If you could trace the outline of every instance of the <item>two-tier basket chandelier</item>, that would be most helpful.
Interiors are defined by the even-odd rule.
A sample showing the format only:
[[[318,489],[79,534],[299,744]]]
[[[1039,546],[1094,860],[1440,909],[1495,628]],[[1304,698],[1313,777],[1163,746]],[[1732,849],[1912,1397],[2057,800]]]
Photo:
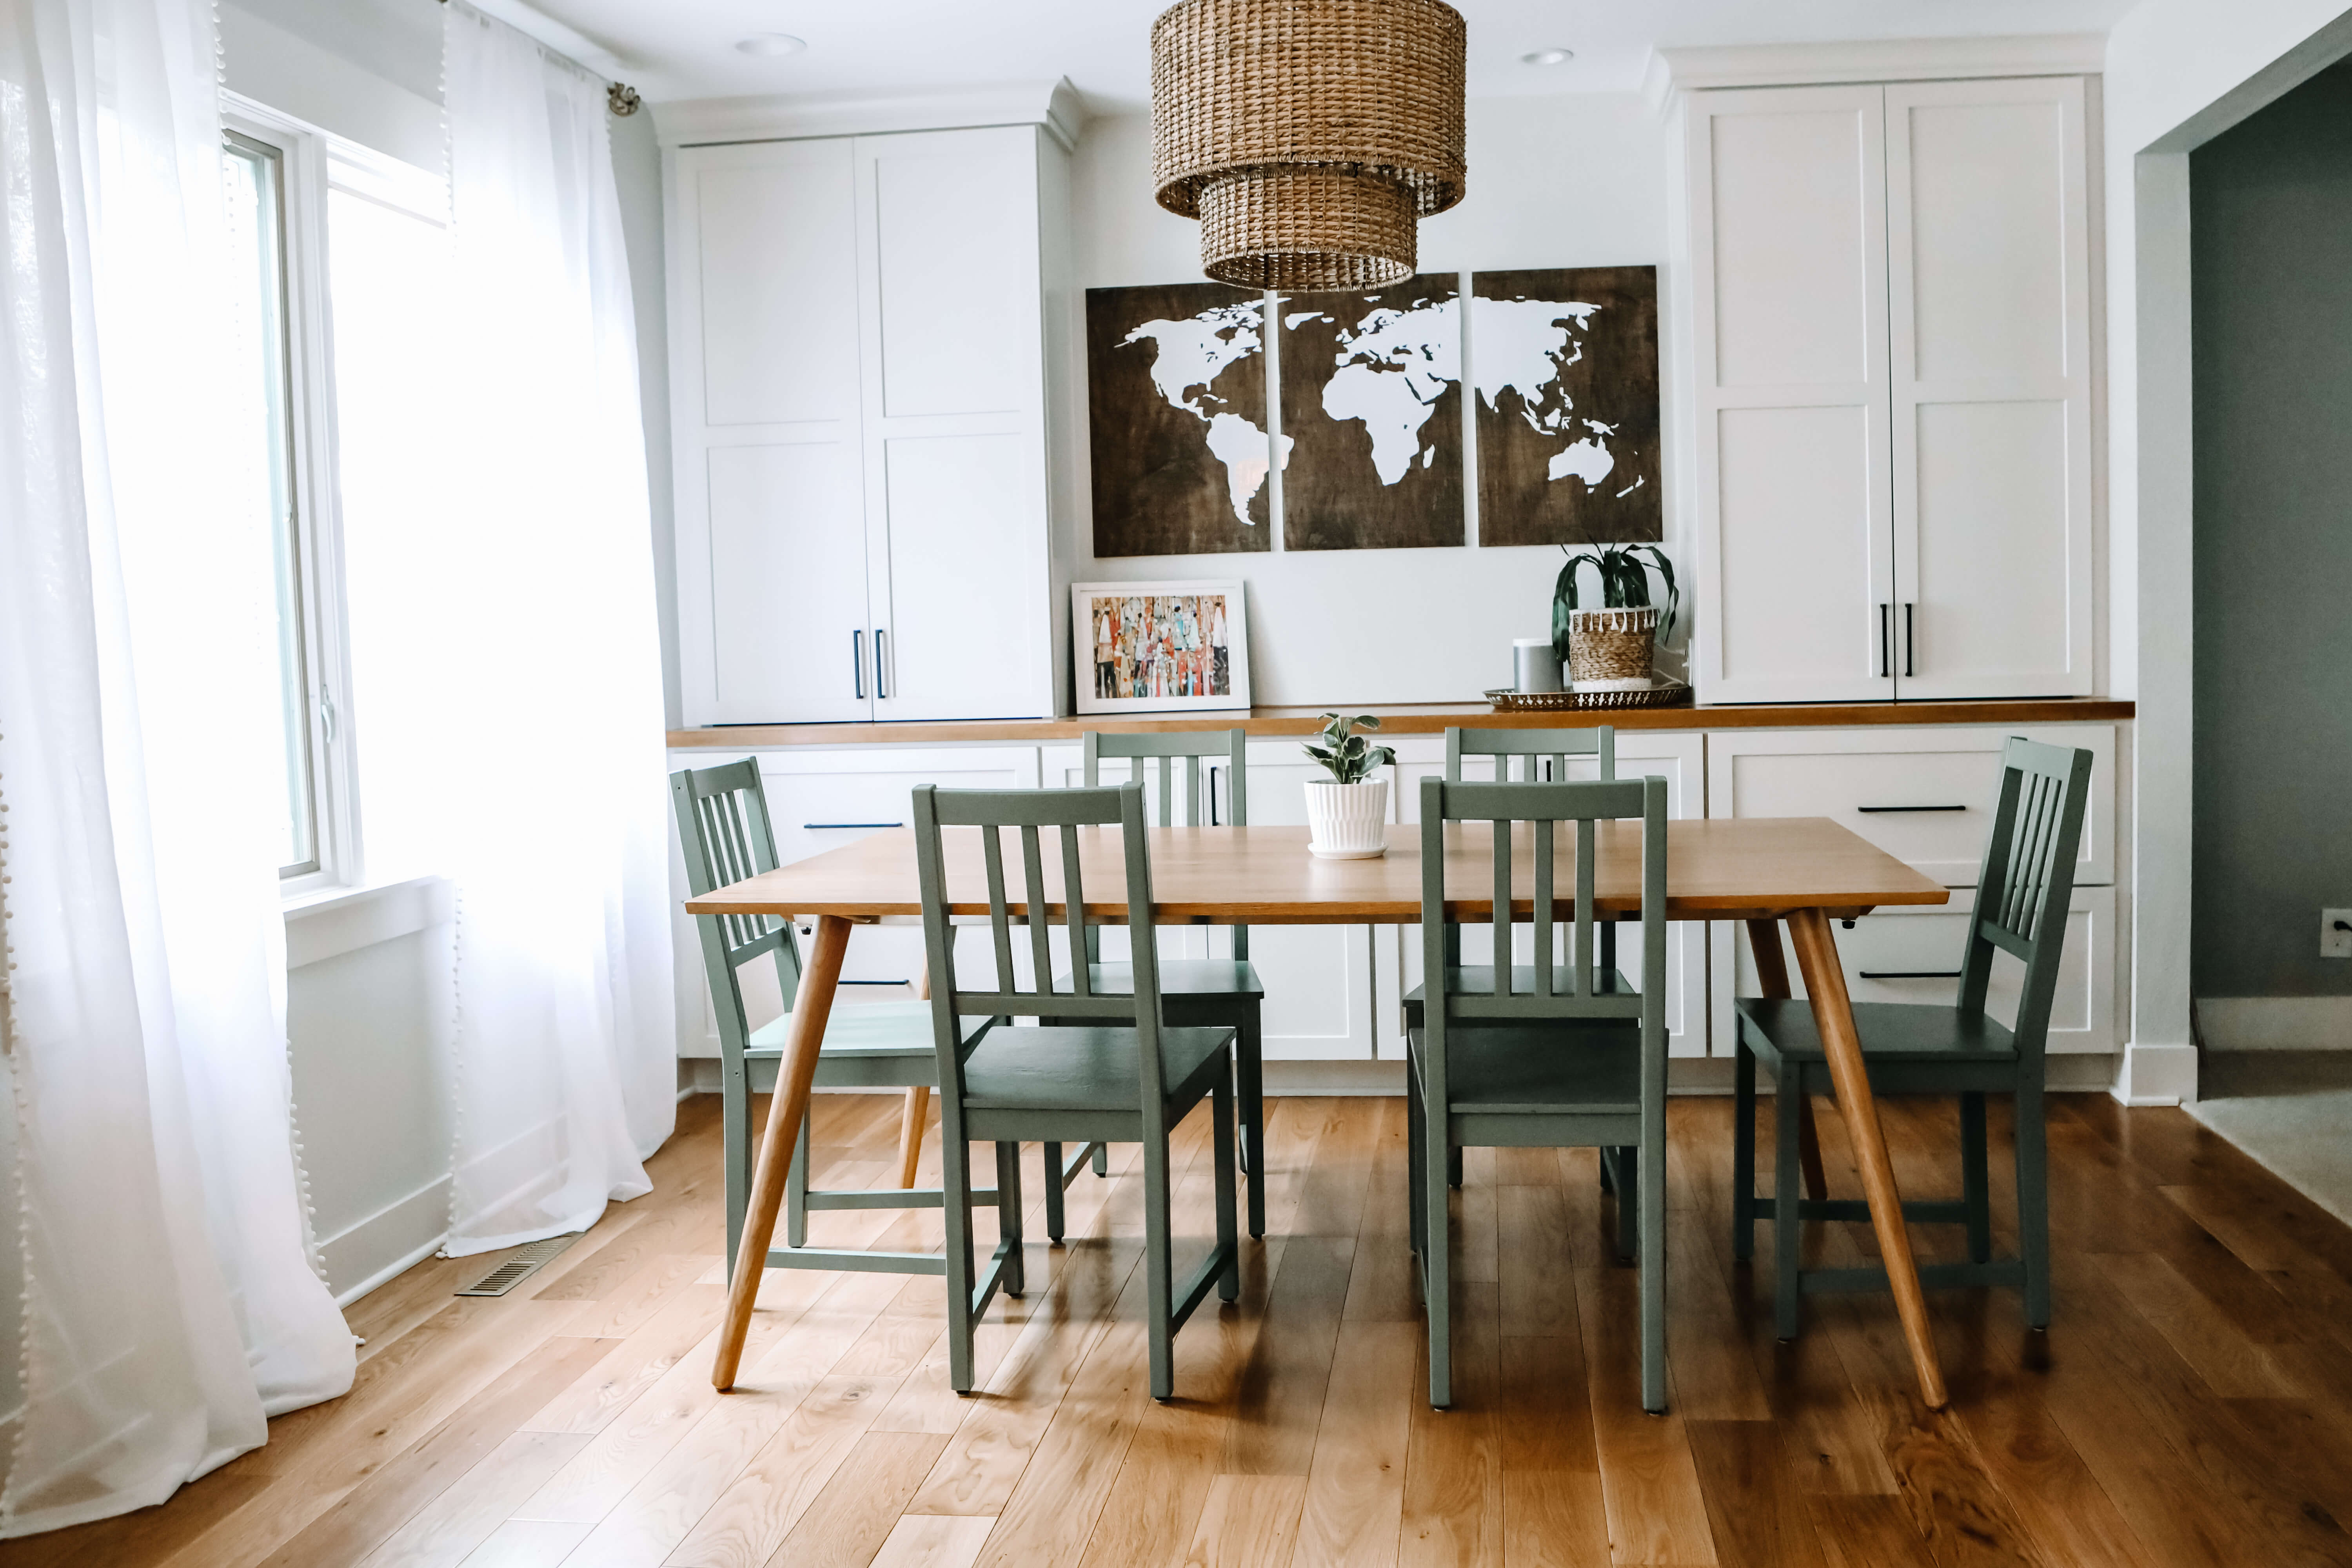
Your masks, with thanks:
[[[1153,176],[1160,205],[1202,223],[1203,268],[1210,278],[1246,288],[1304,291],[1366,289],[1395,283],[1416,270],[1418,218],[1451,208],[1464,195],[1465,22],[1443,0],[1182,0],[1159,16],[1152,32]]]

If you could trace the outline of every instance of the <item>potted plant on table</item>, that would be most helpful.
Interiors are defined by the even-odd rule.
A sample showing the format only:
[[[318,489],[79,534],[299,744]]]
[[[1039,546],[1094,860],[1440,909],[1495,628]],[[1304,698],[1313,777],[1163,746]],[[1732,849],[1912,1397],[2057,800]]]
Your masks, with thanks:
[[[1344,716],[1335,712],[1323,715],[1322,744],[1307,743],[1304,750],[1331,774],[1329,781],[1311,780],[1305,784],[1312,855],[1328,858],[1373,858],[1384,855],[1388,780],[1370,775],[1395,759],[1391,749],[1372,744],[1355,730],[1377,731],[1381,722],[1374,715]]]
[[[1553,636],[1574,689],[1643,689],[1654,684],[1655,642],[1671,635],[1677,618],[1679,595],[1670,560],[1655,544],[1591,549],[1570,555],[1557,579],[1553,609]],[[1579,604],[1579,570],[1589,563],[1597,571],[1601,596],[1601,607],[1586,608]],[[1666,592],[1663,611],[1652,601],[1648,573],[1656,571]],[[1638,558],[1646,552],[1649,564]]]

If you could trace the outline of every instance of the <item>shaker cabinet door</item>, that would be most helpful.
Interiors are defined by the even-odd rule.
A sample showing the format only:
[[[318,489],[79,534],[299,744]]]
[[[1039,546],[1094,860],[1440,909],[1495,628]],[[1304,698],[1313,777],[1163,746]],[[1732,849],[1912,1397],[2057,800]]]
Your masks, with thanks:
[[[1699,614],[1692,668],[1704,702],[1883,700],[1894,696],[1889,639],[1893,577],[1889,519],[1884,89],[1862,87],[1693,93],[1687,122]]]

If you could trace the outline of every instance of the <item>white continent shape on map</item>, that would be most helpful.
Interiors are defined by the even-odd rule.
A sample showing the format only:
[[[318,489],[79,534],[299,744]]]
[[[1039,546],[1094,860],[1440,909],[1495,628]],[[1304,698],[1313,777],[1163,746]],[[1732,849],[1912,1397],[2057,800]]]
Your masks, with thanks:
[[[1549,481],[1575,477],[1590,490],[1599,488],[1617,466],[1617,456],[1610,447],[1618,425],[1574,413],[1572,400],[1558,383],[1560,370],[1583,357],[1582,337],[1601,308],[1589,303],[1550,300],[1473,299],[1470,331],[1475,353],[1475,395],[1490,410],[1496,409],[1505,390],[1516,391],[1521,401],[1521,416],[1532,429],[1572,438],[1553,454],[1547,466]],[[1621,495],[1647,482],[1638,475]]]
[[[1211,389],[1216,377],[1234,363],[1263,351],[1263,306],[1254,302],[1213,308],[1184,320],[1155,320],[1137,327],[1121,341],[1122,348],[1145,340],[1154,344],[1155,357],[1150,375],[1156,391],[1171,407],[1190,414],[1205,424],[1205,445],[1225,468],[1229,502],[1237,520],[1245,526],[1255,526],[1248,507],[1267,481],[1271,467],[1266,432],[1245,417],[1226,410],[1213,411],[1206,405],[1226,402]],[[1286,436],[1279,443],[1286,461],[1291,442]]]

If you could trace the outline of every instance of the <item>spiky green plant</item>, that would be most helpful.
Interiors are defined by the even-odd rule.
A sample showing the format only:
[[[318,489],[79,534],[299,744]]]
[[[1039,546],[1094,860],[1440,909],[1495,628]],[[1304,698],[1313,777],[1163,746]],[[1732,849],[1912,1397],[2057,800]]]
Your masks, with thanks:
[[[1661,644],[1670,637],[1678,616],[1679,595],[1670,559],[1655,545],[1601,547],[1570,554],[1557,579],[1552,616],[1553,642],[1563,661],[1570,654],[1570,612],[1579,608],[1579,567],[1591,563],[1599,574],[1602,608],[1642,607],[1653,605],[1647,572],[1654,568],[1663,581],[1667,600],[1657,635]],[[1651,558],[1650,567],[1636,557],[1644,552]]]
[[[1344,716],[1335,712],[1323,715],[1322,745],[1308,743],[1303,749],[1329,773],[1336,783],[1345,784],[1363,782],[1377,769],[1394,761],[1393,752],[1385,746],[1371,746],[1364,736],[1351,732],[1358,728],[1374,731],[1381,726],[1379,718],[1371,715]]]

